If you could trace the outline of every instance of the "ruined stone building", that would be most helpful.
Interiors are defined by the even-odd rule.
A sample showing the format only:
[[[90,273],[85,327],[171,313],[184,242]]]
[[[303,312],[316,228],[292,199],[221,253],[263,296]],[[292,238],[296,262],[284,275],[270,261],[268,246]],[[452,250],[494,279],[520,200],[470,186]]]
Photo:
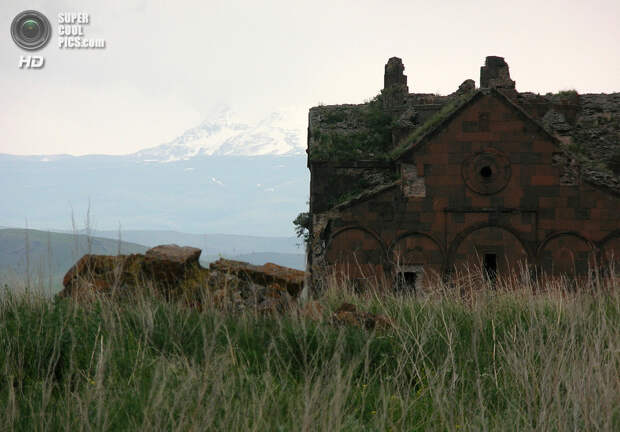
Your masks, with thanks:
[[[310,235],[307,258],[313,277],[328,269],[355,280],[381,279],[401,282],[400,287],[419,288],[432,278],[444,276],[466,265],[477,265],[491,275],[508,271],[509,267],[525,261],[549,275],[584,275],[590,264],[600,265],[620,257],[620,94],[581,94],[571,91],[542,95],[517,91],[504,58],[490,56],[480,70],[480,88],[469,78],[448,96],[410,92],[401,59],[393,57],[385,64],[384,86],[379,95],[365,104],[321,106],[310,108],[308,131],[308,166],[310,170]]]

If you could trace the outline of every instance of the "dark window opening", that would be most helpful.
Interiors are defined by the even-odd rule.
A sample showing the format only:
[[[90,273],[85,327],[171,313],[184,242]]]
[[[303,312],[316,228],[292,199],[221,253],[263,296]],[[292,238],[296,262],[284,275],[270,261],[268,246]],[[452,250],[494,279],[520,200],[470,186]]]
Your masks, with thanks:
[[[418,275],[417,272],[409,271],[405,271],[403,272],[399,272],[398,279],[397,290],[403,292],[415,292],[416,284]]]
[[[497,277],[497,261],[496,254],[484,254],[484,260],[483,264],[485,273],[491,282],[495,281]]]
[[[492,171],[491,167],[487,166],[485,166],[480,169],[480,174],[483,178],[487,178],[491,177],[492,173]]]

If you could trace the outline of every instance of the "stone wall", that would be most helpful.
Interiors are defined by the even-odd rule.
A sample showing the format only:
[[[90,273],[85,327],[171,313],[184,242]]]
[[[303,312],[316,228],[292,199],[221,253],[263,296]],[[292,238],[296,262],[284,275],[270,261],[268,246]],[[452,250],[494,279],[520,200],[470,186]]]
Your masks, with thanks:
[[[571,91],[543,96],[518,92],[502,57],[489,57],[481,70],[481,85],[489,89],[478,93],[427,138],[417,143],[415,149],[391,158],[374,154],[363,160],[318,160],[310,157],[311,148],[322,144],[316,137],[326,132],[348,134],[372,132],[356,105],[313,107],[309,116],[309,166],[311,173],[311,193],[310,206],[313,222],[309,259],[314,275],[333,270],[354,279],[386,280],[401,269],[424,269],[425,280],[473,265],[483,265],[492,255],[497,272],[506,272],[508,263],[530,262],[550,273],[583,274],[594,260],[600,263],[613,258],[620,265],[620,180],[606,165],[620,149],[620,95],[580,95]],[[392,148],[402,143],[417,130],[432,122],[441,108],[474,87],[473,80],[467,80],[450,96],[415,93],[389,100],[383,107],[392,120]],[[383,96],[391,97],[396,93],[384,91],[391,88],[400,91],[408,85],[401,60],[392,57],[386,66]]]
[[[562,166],[554,165],[554,157],[560,152],[558,142],[499,96],[485,95],[449,122],[442,131],[401,163],[402,180],[399,185],[368,198],[340,208],[331,216],[330,232],[325,244],[327,266],[353,278],[380,278],[393,273],[398,265],[422,265],[428,273],[441,274],[454,269],[463,270],[466,265],[483,265],[484,254],[497,255],[497,271],[506,271],[508,263],[530,262],[554,273],[564,272],[582,274],[593,259],[601,260],[612,253],[618,258],[620,198],[586,182],[569,185],[562,181]]]

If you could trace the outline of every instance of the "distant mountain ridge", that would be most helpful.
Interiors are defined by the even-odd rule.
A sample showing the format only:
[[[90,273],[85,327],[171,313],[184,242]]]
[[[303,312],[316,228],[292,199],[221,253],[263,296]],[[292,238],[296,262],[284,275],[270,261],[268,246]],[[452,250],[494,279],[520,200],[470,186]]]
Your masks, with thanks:
[[[90,205],[94,223],[90,226],[104,230],[114,230],[120,225],[123,229],[168,230],[187,232],[217,232],[269,236],[290,236],[294,234],[293,219],[308,207],[309,175],[304,156],[196,156],[189,160],[166,163],[148,163],[126,156],[58,156],[49,158],[0,155],[0,184],[5,185],[3,192],[4,205],[0,206],[0,223],[5,226],[22,227],[27,219],[30,228],[47,229],[51,227],[70,228],[73,213],[80,224]]]
[[[257,253],[264,253],[303,254],[304,250],[301,240],[294,236],[283,237],[271,236],[255,236],[228,234],[199,234],[187,233],[169,230],[121,230],[120,235],[121,240],[146,246],[152,247],[163,244],[175,244],[200,248],[204,255],[211,254],[220,254],[233,255]],[[119,240],[119,231],[107,230],[90,230],[90,236]],[[73,231],[55,230],[72,235]],[[79,230],[77,234],[87,234],[86,230]]]

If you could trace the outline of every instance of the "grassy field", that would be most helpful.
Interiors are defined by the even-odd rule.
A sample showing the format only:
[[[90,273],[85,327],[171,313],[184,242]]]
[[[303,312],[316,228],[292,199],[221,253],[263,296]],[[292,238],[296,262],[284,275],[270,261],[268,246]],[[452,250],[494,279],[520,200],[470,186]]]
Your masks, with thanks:
[[[545,287],[497,285],[495,291],[483,287],[471,292],[464,279],[454,287],[437,286],[432,292],[412,296],[357,294],[333,282],[319,300],[323,316],[310,317],[296,309],[279,316],[256,315],[253,311],[232,315],[208,307],[200,312],[143,294],[125,303],[102,298],[85,305],[28,293],[3,293],[0,308],[0,430],[183,430],[254,431],[547,430],[620,430],[620,293],[617,277],[598,279],[570,293],[560,285]],[[343,302],[350,302],[367,312],[384,314],[393,322],[393,328],[370,331],[353,326],[335,325],[330,314]]]

